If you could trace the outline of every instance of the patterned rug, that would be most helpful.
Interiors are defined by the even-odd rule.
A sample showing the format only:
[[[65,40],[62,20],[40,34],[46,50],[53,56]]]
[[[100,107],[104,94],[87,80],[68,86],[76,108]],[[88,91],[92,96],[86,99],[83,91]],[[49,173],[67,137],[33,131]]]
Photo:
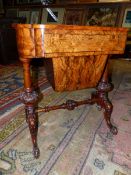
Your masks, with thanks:
[[[1,94],[0,101],[0,170],[0,174],[15,175],[23,174],[24,175],[67,175],[131,175],[131,98],[131,62],[122,60],[111,60],[111,66],[112,80],[114,84],[114,89],[109,95],[114,107],[112,118],[113,122],[118,128],[119,132],[117,136],[113,136],[106,127],[102,111],[98,111],[95,105],[91,106],[87,105],[80,106],[72,111],[62,110],[52,111],[48,113],[39,113],[39,120],[38,143],[41,154],[39,159],[34,159],[32,155],[32,145],[28,128],[25,119],[24,107],[19,100],[18,93],[23,89],[23,79],[21,65],[13,65],[5,67],[1,66],[0,69],[0,93]],[[46,78],[44,67],[40,68],[39,67],[38,86],[43,95],[43,99],[39,103],[40,107],[47,105],[61,104],[62,103],[69,99],[79,100],[88,98],[94,89],[88,89],[70,92],[64,92],[62,93],[53,91]]]

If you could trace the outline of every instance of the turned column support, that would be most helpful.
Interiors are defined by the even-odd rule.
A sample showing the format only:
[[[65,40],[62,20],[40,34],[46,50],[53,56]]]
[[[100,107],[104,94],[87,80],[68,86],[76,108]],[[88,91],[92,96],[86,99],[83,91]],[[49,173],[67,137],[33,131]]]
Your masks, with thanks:
[[[37,140],[38,124],[38,117],[36,116],[35,109],[36,104],[38,100],[38,94],[33,90],[31,78],[30,65],[30,59],[21,59],[22,63],[23,63],[24,75],[24,90],[20,95],[20,99],[25,105],[26,116],[26,120],[28,124],[30,132],[33,145],[33,153],[35,158],[38,158],[40,154],[40,152],[37,144]]]

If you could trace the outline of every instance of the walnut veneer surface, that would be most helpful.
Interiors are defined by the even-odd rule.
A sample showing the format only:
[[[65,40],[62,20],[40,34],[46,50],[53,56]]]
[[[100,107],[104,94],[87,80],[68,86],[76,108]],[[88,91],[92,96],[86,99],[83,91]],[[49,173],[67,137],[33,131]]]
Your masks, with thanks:
[[[52,66],[53,72],[52,76],[47,76],[54,89],[58,91],[81,89],[89,87],[95,87],[100,79],[102,73],[107,59],[107,54],[113,54],[117,53],[118,54],[123,53],[126,40],[126,29],[120,28],[81,26],[54,25],[41,25],[20,24],[16,25],[17,33],[18,50],[19,50],[20,59],[37,57],[52,58],[51,60],[46,60],[49,70]]]
[[[46,57],[71,56],[85,56],[89,55],[112,54],[118,54],[123,53],[124,48],[126,39],[127,31],[127,29],[121,28],[102,27],[88,26],[54,25],[41,25],[33,24],[35,25],[27,24],[18,24],[16,25],[18,40],[18,48],[20,56],[21,57],[31,58],[34,57]]]
[[[112,90],[112,85],[108,81],[108,63],[109,55],[114,54],[122,54],[124,51],[126,42],[127,34],[127,28],[100,27],[90,26],[57,25],[27,24],[16,24],[14,26],[16,30],[17,42],[19,57],[23,64],[24,72],[24,86],[25,90],[21,93],[20,97],[22,101],[25,105],[26,115],[26,120],[29,126],[30,131],[33,145],[33,149],[34,157],[37,158],[39,157],[40,153],[37,143],[38,120],[36,112],[49,112],[50,110],[63,109],[73,110],[76,107],[83,104],[92,104],[96,103],[99,107],[99,109],[104,109],[104,117],[108,126],[110,130],[113,134],[117,134],[117,128],[110,122],[111,115],[113,108],[112,104],[108,98],[108,92]],[[32,86],[32,81],[30,67],[30,62],[32,58],[39,58],[41,56],[45,61],[45,65],[47,69],[47,76],[55,90],[60,91],[70,90],[74,90],[92,87],[96,87],[96,92],[92,94],[91,99],[86,99],[82,101],[78,101],[68,100],[67,102],[60,105],[52,106],[46,106],[42,109],[36,109],[36,103],[38,103],[38,95]]]

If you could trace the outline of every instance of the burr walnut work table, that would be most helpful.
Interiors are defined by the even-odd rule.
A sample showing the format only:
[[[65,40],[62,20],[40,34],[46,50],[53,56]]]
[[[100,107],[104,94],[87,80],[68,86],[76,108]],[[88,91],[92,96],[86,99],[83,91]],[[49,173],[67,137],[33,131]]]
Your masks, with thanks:
[[[108,97],[108,92],[111,91],[112,87],[111,83],[108,82],[108,65],[109,55],[116,54],[121,54],[124,52],[127,35],[127,29],[123,28],[101,27],[87,26],[59,25],[19,24],[14,25],[16,32],[19,57],[23,64],[24,72],[24,92],[21,93],[20,98],[25,105],[26,117],[27,122],[29,127],[33,144],[33,153],[35,158],[39,157],[40,153],[37,143],[38,119],[36,113],[39,112],[49,112],[50,110],[63,109],[73,110],[76,107],[83,104],[97,104],[104,112],[104,117],[108,127],[113,134],[117,134],[117,128],[113,126],[110,120],[113,106]],[[47,76],[51,84],[56,91],[69,91],[93,87],[96,88],[96,92],[92,94],[90,99],[83,99],[83,101],[77,101],[69,100],[64,103],[60,105],[52,106],[46,106],[41,109],[35,109],[38,102],[38,97],[37,92],[33,89],[32,84],[30,68],[30,63],[33,58],[43,58],[47,64]]]

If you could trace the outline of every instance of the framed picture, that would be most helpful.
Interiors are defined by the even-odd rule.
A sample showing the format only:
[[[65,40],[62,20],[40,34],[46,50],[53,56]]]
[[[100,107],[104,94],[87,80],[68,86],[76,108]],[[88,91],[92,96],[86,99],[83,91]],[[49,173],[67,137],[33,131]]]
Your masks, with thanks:
[[[29,0],[29,3],[41,3],[41,0]]]
[[[99,0],[78,0],[78,3],[86,3],[93,2],[97,2]]]
[[[130,19],[129,15],[130,17],[131,3],[127,2],[125,3],[121,3],[120,10],[119,8],[118,22],[118,26],[121,27],[128,27],[128,29],[130,25],[129,24],[129,17]]]
[[[56,3],[59,4],[72,4],[77,3],[78,0],[56,0]]]
[[[69,8],[68,10],[67,8],[65,13],[64,20],[64,24],[71,25],[83,25],[84,21],[85,11],[85,9],[75,8]]]
[[[126,2],[131,0],[98,0],[98,2]]]
[[[34,5],[34,4],[38,5],[39,3],[41,6],[41,0],[13,0],[15,1],[15,5],[19,5],[22,4],[20,5],[25,4],[30,4],[28,5],[32,4]]]
[[[52,23],[57,24],[62,24],[63,23],[63,19],[65,11],[65,9],[63,8],[50,8],[51,12],[51,15],[50,13],[45,7],[42,12],[42,16],[41,23],[44,24],[50,23],[54,24]]]
[[[33,24],[39,24],[40,22],[40,20],[41,10],[37,9],[39,10],[32,10],[30,16],[30,23]]]
[[[10,7],[8,6],[13,7],[14,6],[15,0],[3,0],[3,4],[6,8],[7,6]],[[0,0],[1,3],[2,0]]]
[[[17,0],[16,3],[19,4],[25,4],[29,3],[30,0]]]
[[[112,6],[92,6],[87,9],[86,20],[86,25],[104,26],[110,26],[108,27],[116,26],[118,14],[119,7],[114,5]]]
[[[16,8],[12,9],[14,8],[9,8],[11,9],[6,9],[5,16],[11,18],[19,17],[18,16],[18,9]]]
[[[21,17],[26,18],[26,23],[30,23],[30,11],[28,10],[20,10],[18,14],[18,17]]]
[[[122,27],[124,27],[131,28],[131,8],[126,8],[125,11],[123,20]]]
[[[3,0],[0,0],[0,13],[4,13],[3,2]]]

